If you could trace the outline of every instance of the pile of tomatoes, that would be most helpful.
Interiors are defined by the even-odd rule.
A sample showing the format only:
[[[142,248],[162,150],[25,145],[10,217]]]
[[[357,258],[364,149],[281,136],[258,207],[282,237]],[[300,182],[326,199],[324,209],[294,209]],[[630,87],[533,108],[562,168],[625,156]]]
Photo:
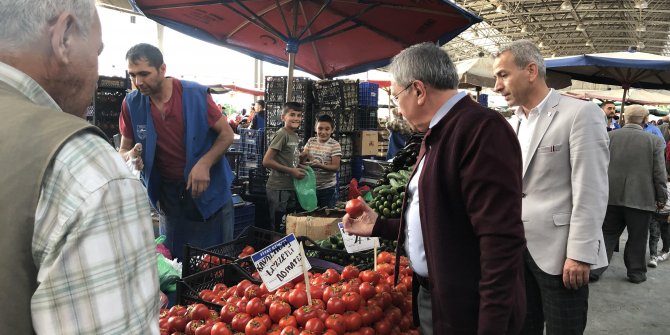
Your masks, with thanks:
[[[174,306],[168,310],[161,310],[159,325],[162,334],[217,335],[235,335],[239,334],[254,335],[272,334],[281,335],[325,335],[420,334],[413,325],[411,288],[412,284],[412,272],[405,257],[400,258],[399,283],[393,286],[395,256],[388,252],[381,252],[377,258],[378,263],[377,270],[360,270],[353,266],[346,266],[340,274],[332,268],[322,273],[310,273],[309,278],[312,303],[308,305],[308,299],[304,277],[299,277],[275,291],[269,293],[264,284],[256,285],[246,279],[231,287],[220,283],[199,293],[200,299],[223,306],[218,311],[210,310],[203,303],[186,306]]]

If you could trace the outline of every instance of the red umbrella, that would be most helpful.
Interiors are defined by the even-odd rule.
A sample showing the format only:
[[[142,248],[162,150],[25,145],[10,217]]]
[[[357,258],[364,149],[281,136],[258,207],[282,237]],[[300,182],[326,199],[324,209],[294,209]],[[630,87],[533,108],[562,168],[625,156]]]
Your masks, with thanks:
[[[423,1],[413,0],[382,0],[378,1],[332,0],[313,1],[281,0],[130,0],[135,10],[164,25],[191,36],[239,51],[258,59],[289,67],[289,83],[294,67],[321,78],[328,78],[348,74],[357,73],[387,65],[392,57],[406,47],[421,42],[433,42],[442,45],[481,19],[448,0]]]

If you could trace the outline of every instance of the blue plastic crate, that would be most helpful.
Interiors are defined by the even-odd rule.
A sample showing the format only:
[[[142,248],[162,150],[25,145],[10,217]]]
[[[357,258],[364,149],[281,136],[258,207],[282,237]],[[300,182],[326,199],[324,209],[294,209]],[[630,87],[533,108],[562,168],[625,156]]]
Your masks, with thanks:
[[[250,202],[246,202],[242,205],[234,207],[234,238],[236,238],[248,227],[254,225],[255,219],[255,205]]]
[[[358,98],[358,106],[367,106],[378,107],[378,95],[379,85],[374,83],[364,82],[359,83]]]

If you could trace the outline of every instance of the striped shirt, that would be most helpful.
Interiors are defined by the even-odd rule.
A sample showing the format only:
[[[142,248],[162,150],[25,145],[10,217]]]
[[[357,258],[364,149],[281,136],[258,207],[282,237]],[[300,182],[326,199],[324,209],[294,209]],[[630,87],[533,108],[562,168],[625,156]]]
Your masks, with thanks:
[[[38,286],[31,300],[33,326],[37,334],[158,334],[159,288],[152,224],[146,191],[139,180],[133,178],[120,156],[104,139],[89,133],[83,133],[70,138],[58,152],[43,179],[41,193],[36,212],[32,245],[33,258],[38,270]],[[58,105],[33,79],[6,64],[0,63],[0,79],[21,92],[34,103],[61,111]]]
[[[324,143],[320,142],[317,137],[311,137],[305,145],[304,150],[309,152],[313,156],[315,160],[325,165],[332,164],[332,156],[342,156],[341,146],[335,139],[330,138]],[[336,178],[336,172],[317,168],[314,170],[316,178],[316,189],[323,189],[336,186],[337,181]]]

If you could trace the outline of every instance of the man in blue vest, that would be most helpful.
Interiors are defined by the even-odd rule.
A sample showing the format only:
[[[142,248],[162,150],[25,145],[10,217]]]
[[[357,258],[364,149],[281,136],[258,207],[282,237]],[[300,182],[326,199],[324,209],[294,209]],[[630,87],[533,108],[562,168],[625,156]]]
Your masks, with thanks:
[[[233,141],[233,131],[210,95],[207,87],[196,83],[165,76],[166,69],[160,49],[144,43],[133,46],[127,53],[128,71],[136,90],[128,94],[123,103],[119,122],[121,137],[120,153],[127,161],[136,158],[136,166],[142,173],[142,178],[153,206],[160,213],[160,233],[168,238],[164,242],[174,257],[181,258],[184,244],[205,248],[232,240],[234,219],[230,186],[233,178],[231,169],[223,156]]]

